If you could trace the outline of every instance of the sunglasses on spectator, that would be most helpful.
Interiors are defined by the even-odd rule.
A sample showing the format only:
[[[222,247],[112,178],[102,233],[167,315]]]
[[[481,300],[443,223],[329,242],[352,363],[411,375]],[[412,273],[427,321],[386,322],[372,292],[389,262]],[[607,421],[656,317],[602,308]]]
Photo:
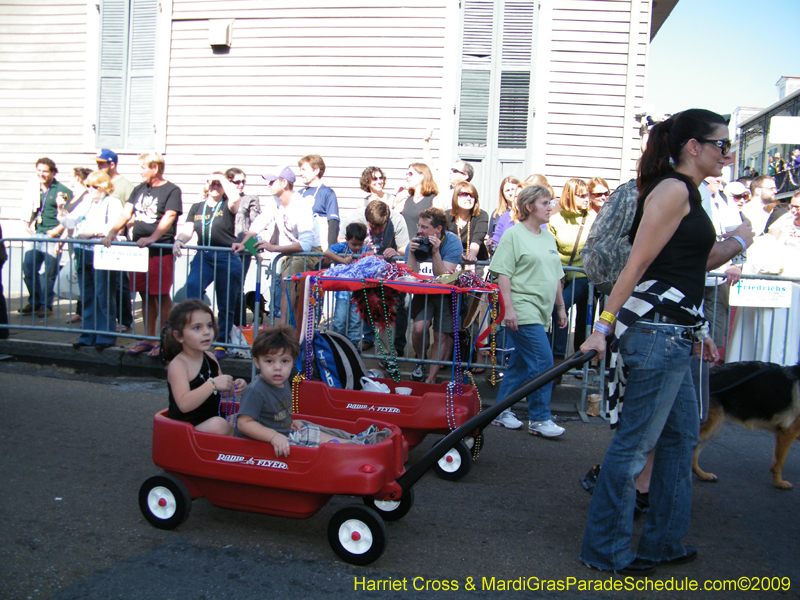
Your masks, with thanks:
[[[372,179],[373,182],[378,181],[384,181],[385,179],[385,177],[381,176],[373,176]]]
[[[725,156],[728,154],[731,148],[731,141],[727,138],[719,140],[711,140],[707,139],[697,138],[697,142],[712,144],[721,150],[722,155]]]
[[[88,183],[87,188],[94,189],[98,190],[102,188],[99,187],[94,185],[89,184]]]
[[[414,171],[408,171],[406,174],[406,176],[411,177],[417,175],[418,175],[418,173]]]
[[[240,180],[232,180],[232,183],[237,186],[244,185],[246,184],[246,179],[242,179]]]
[[[474,200],[474,196],[472,194],[465,192],[460,192],[458,195],[459,198],[473,198]]]
[[[745,193],[742,194],[732,194],[732,197],[735,199],[740,199],[745,198],[749,195]]]
[[[466,176],[466,173],[460,170],[453,167],[451,168],[451,172],[459,174]]]

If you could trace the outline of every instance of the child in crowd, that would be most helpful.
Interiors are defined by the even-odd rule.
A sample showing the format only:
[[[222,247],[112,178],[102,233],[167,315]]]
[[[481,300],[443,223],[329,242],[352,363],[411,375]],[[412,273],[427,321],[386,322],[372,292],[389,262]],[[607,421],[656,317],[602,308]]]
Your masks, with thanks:
[[[290,452],[290,445],[317,447],[323,443],[375,444],[391,436],[391,429],[379,430],[375,424],[358,435],[317,425],[306,421],[291,419],[291,384],[289,380],[292,368],[299,355],[299,346],[294,328],[287,326],[267,327],[258,334],[251,348],[254,363],[259,371],[259,376],[254,379],[243,394],[234,434],[238,437],[249,438],[272,443],[277,457],[288,456]]]
[[[352,293],[345,291],[335,292],[335,300],[332,330],[337,333],[347,336],[354,345],[358,347],[361,340],[361,321],[355,305],[352,301]],[[326,262],[345,264],[351,264],[355,255],[361,254],[367,234],[367,229],[363,224],[354,222],[348,225],[345,232],[346,242],[340,242],[333,245],[324,252]],[[365,323],[365,338],[372,342],[372,332]]]
[[[199,431],[224,435],[232,435],[233,427],[226,419],[220,416],[220,392],[232,391],[238,394],[246,388],[246,382],[241,379],[234,380],[231,376],[222,374],[213,353],[208,351],[218,334],[218,327],[213,313],[209,306],[197,299],[188,299],[175,306],[171,311],[162,340],[165,356],[168,361],[169,418],[189,422]]]

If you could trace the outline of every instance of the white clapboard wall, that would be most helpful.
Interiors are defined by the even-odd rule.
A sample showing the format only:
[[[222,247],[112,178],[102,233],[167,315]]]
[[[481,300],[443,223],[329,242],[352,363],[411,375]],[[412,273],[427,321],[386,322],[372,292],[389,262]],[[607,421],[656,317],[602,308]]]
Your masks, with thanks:
[[[299,156],[318,152],[328,164],[324,181],[338,192],[342,211],[362,205],[364,194],[357,185],[363,168],[374,164],[386,170],[392,189],[404,180],[408,163],[422,159],[421,137],[428,127],[434,126],[433,154],[446,168],[455,154],[456,105],[458,100],[460,14],[458,0],[336,0],[303,0],[159,0],[154,129],[157,149],[166,155],[168,179],[182,186],[187,203],[197,201],[206,173],[236,165],[247,171],[249,192],[264,193],[258,175],[281,163],[295,166]],[[639,153],[638,127],[633,117],[643,105],[650,13],[649,1],[556,0],[542,4],[538,24],[533,127],[529,148],[531,164],[558,188],[570,177],[604,176],[612,186],[631,176]],[[47,155],[57,163],[64,181],[75,167],[94,165],[98,86],[99,13],[96,2],[72,0],[4,0],[0,10],[0,220],[19,218],[20,194],[37,158]],[[232,20],[232,45],[226,52],[210,47],[209,21]],[[149,148],[119,148],[121,173],[138,183],[137,154]]]

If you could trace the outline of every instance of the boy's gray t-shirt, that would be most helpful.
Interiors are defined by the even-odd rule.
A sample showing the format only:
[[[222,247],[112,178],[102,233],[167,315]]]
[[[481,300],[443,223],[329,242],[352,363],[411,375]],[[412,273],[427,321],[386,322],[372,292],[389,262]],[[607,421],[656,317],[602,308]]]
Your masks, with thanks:
[[[292,419],[291,406],[291,389],[288,381],[281,387],[276,387],[266,382],[261,376],[257,376],[246,389],[243,393],[238,414],[250,416],[260,424],[287,436],[291,430]],[[238,421],[234,433],[235,437],[250,438],[238,430]]]

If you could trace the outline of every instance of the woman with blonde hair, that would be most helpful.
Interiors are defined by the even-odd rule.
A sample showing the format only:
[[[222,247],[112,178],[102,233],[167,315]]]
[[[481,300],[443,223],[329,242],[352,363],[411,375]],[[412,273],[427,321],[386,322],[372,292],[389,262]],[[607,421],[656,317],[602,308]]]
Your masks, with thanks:
[[[115,305],[113,295],[113,272],[106,270],[94,270],[94,251],[97,245],[77,243],[74,248],[77,274],[81,289],[82,317],[85,328],[98,333],[83,333],[73,345],[76,349],[85,346],[94,346],[98,352],[114,345],[116,341],[116,335],[110,334],[116,331]],[[115,224],[122,214],[122,204],[119,199],[113,196],[114,186],[107,172],[97,170],[86,176],[85,184],[87,193],[82,202],[67,213],[65,202],[58,202],[58,220],[66,229],[73,229],[73,237],[80,240],[101,240],[115,230]]]
[[[396,197],[400,198],[394,208],[400,212],[406,221],[409,237],[414,238],[416,233],[419,215],[422,211],[432,207],[439,193],[438,188],[434,180],[431,169],[425,163],[411,163],[406,174],[406,186],[399,189]],[[402,198],[404,192],[406,197]]]
[[[587,183],[580,179],[569,179],[563,188],[560,202],[561,210],[550,218],[549,229],[555,238],[563,267],[583,268],[580,253],[600,206],[591,203]],[[588,280],[583,272],[566,271],[563,294],[567,310],[574,304],[585,314],[588,296]],[[556,363],[561,362],[566,354],[569,329],[554,329],[553,353]],[[585,316],[582,322],[577,319],[575,329],[575,345],[576,349],[585,339]],[[554,313],[554,320],[558,316]]]
[[[520,180],[513,176],[508,176],[502,180],[500,187],[498,205],[496,210],[492,212],[489,218],[489,225],[486,240],[486,245],[491,253],[495,245],[492,238],[500,219],[505,215],[513,210],[516,197],[520,190],[521,184]]]

